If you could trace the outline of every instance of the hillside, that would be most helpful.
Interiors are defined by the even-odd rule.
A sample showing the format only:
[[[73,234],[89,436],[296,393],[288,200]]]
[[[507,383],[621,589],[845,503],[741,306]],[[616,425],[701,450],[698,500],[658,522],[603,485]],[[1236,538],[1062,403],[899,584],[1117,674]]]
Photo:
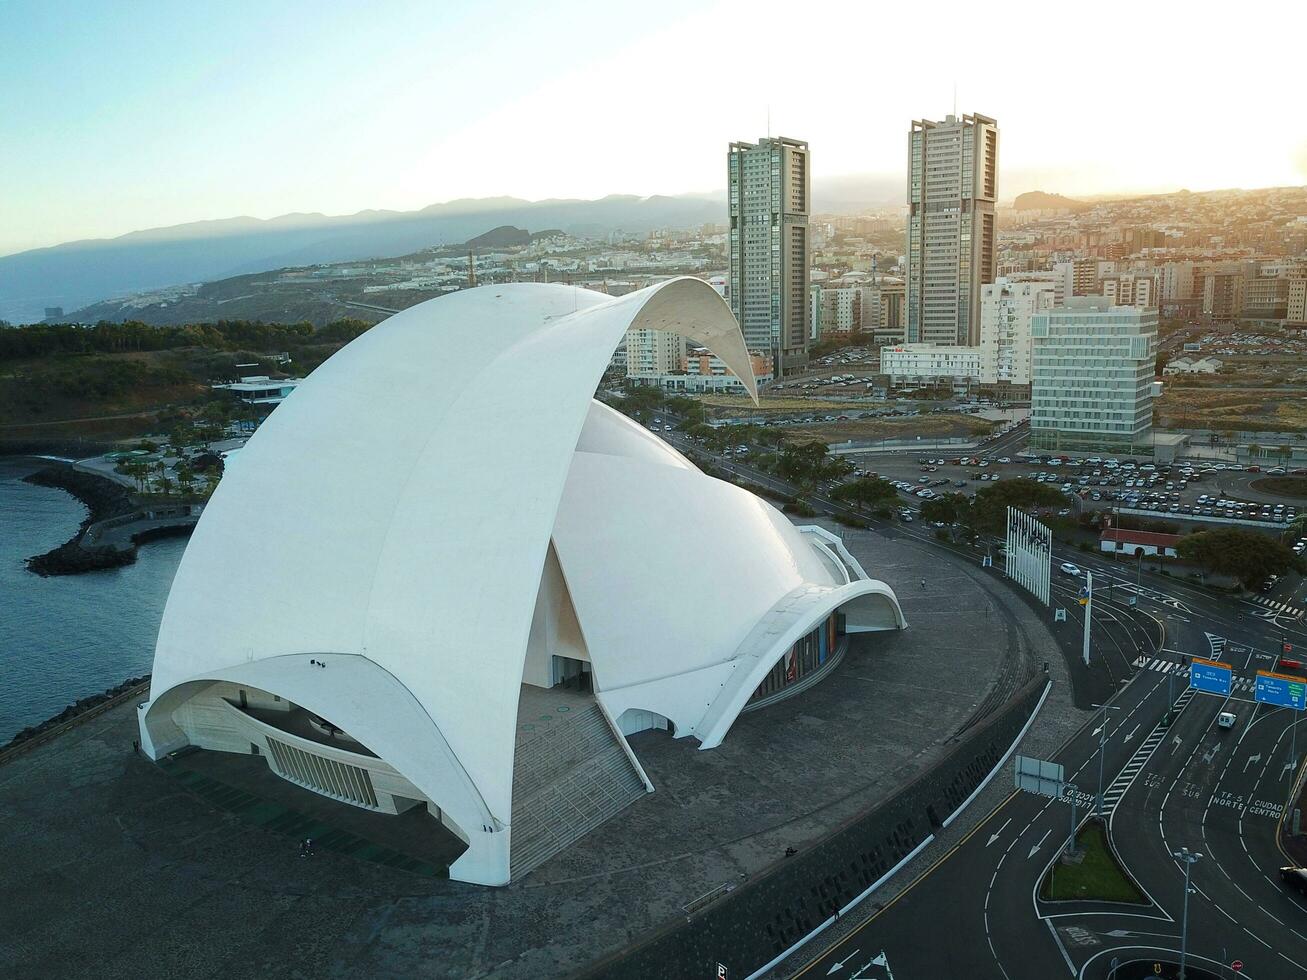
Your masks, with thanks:
[[[1059,194],[1040,191],[1032,191],[1017,195],[1013,206],[1014,210],[1066,210],[1076,212],[1086,210],[1092,206],[1084,202],[1065,197]]]
[[[346,216],[299,214],[264,220],[244,217],[135,232],[112,239],[74,242],[0,257],[0,319],[23,323],[41,320],[46,306],[60,306],[68,311],[115,296],[181,284],[207,282],[287,267],[409,253],[432,246],[466,242],[492,228],[507,226],[561,230],[578,235],[602,235],[617,229],[639,233],[662,227],[688,228],[724,218],[722,201],[694,196],[668,197],[610,196],[595,200],[548,200],[532,202],[511,198],[451,201],[411,212],[365,211]]]
[[[227,393],[214,391],[210,386],[252,371],[238,366],[256,364],[258,373],[305,375],[370,326],[362,320],[343,319],[316,330],[308,326],[229,321],[222,324],[157,329],[137,323],[105,325],[86,330],[70,327],[37,326],[0,332],[0,451],[13,442],[75,438],[118,439],[166,429],[177,415],[217,410],[235,403]]]

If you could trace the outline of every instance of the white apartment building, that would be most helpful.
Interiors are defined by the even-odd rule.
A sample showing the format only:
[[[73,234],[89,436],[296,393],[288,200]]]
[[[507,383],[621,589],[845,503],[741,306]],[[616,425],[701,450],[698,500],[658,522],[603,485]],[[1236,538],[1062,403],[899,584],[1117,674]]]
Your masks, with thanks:
[[[880,349],[880,372],[889,377],[890,383],[895,385],[919,383],[933,384],[941,379],[968,382],[979,378],[981,369],[981,356],[978,348],[920,343],[885,346]]]
[[[1151,273],[1126,272],[1103,277],[1101,281],[1101,293],[1113,306],[1156,307],[1160,305],[1160,291],[1157,278]]]
[[[626,378],[650,380],[681,370],[685,351],[685,341],[680,335],[654,329],[631,329],[626,336]]]
[[[1289,324],[1297,326],[1307,325],[1307,272],[1295,274],[1290,280],[1288,290],[1286,320]]]
[[[1053,288],[1053,305],[1061,305],[1067,296],[1072,294],[1068,289],[1065,277],[1057,272],[1053,271],[1040,271],[1036,272],[1021,272],[1013,273],[1005,277],[1010,283],[1026,283],[1045,284]]]
[[[1161,299],[1167,301],[1185,301],[1193,298],[1194,290],[1194,263],[1190,261],[1165,263],[1158,270]]]
[[[1000,278],[993,283],[981,286],[980,357],[979,381],[986,385],[1029,386],[1031,369],[1031,324],[1034,314],[1055,307],[1060,283],[1048,280],[1022,281]]]
[[[979,115],[947,116],[944,121],[914,120],[909,135],[907,246],[907,342],[975,345],[979,334],[980,287],[996,277],[995,206],[997,194],[998,127],[995,119]]]
[[[818,322],[817,336],[825,336],[831,333],[847,333],[868,328],[875,323],[875,318],[878,311],[878,297],[874,288],[863,286],[832,287],[813,285],[817,303],[814,307],[814,319]]]
[[[1158,310],[1110,305],[1105,296],[1070,297],[1064,306],[1034,313],[1031,326],[1032,342],[1030,446],[1039,449],[1090,449],[1113,452],[1152,453],[1152,403],[1158,323]]]

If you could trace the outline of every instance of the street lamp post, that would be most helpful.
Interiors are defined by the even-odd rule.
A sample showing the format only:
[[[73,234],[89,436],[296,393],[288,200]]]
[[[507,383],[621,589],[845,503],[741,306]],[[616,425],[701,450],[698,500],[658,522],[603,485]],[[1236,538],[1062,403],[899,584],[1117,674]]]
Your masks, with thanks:
[[[1100,819],[1102,818],[1104,765],[1107,719],[1107,711],[1112,710],[1119,710],[1119,706],[1112,706],[1101,704],[1102,713],[1099,731],[1099,759],[1098,788],[1096,802],[1095,815]]]
[[[1090,664],[1090,648],[1091,626],[1093,607],[1093,577],[1092,572],[1086,570],[1085,574],[1086,578],[1085,592],[1086,598],[1084,605],[1085,611],[1083,637],[1083,649],[1082,656],[1085,667]]]
[[[1174,666],[1168,672],[1168,694],[1167,707],[1165,719],[1165,727],[1169,729],[1173,719],[1174,703],[1175,703],[1173,691],[1175,672]],[[1182,653],[1180,663],[1183,664],[1183,655]]]
[[[1193,864],[1204,856],[1200,853],[1189,851],[1187,847],[1182,847],[1171,855],[1185,864],[1185,875],[1181,942],[1179,972],[1179,980],[1185,980],[1186,974],[1187,942],[1187,920],[1188,900],[1190,892],[1190,875]]]

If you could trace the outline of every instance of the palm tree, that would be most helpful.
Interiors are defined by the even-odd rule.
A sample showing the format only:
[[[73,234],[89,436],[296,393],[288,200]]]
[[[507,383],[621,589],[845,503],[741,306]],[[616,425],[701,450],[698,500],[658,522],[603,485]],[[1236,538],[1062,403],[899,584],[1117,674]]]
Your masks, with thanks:
[[[189,464],[178,464],[177,471],[178,482],[183,493],[189,496],[193,489],[195,475],[194,471]]]
[[[127,474],[133,478],[138,492],[143,492],[145,479],[148,473],[148,464],[139,459],[131,459],[122,465]]]

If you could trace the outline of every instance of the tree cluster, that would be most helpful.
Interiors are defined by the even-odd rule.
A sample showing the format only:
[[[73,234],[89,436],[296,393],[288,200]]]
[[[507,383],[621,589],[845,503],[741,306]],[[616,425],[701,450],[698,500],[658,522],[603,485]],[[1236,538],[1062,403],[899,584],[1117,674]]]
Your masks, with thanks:
[[[1180,557],[1198,564],[1211,573],[1228,575],[1236,579],[1246,588],[1255,588],[1272,575],[1280,575],[1291,569],[1305,571],[1304,562],[1287,547],[1274,539],[1255,531],[1236,528],[1223,528],[1214,530],[1197,532],[1184,537],[1177,543],[1177,551]]]
[[[90,327],[40,324],[0,330],[0,361],[60,354],[115,353],[167,350],[194,347],[216,350],[250,350],[273,352],[290,349],[306,343],[346,343],[370,328],[371,324],[355,319],[342,319],[331,323],[316,331],[310,323],[284,324],[239,320],[177,326],[153,326],[137,321],[119,323],[104,321]]]
[[[892,505],[897,500],[898,492],[894,485],[880,477],[861,477],[846,483],[840,484],[831,494],[833,499],[850,505],[859,510],[869,510]]]

